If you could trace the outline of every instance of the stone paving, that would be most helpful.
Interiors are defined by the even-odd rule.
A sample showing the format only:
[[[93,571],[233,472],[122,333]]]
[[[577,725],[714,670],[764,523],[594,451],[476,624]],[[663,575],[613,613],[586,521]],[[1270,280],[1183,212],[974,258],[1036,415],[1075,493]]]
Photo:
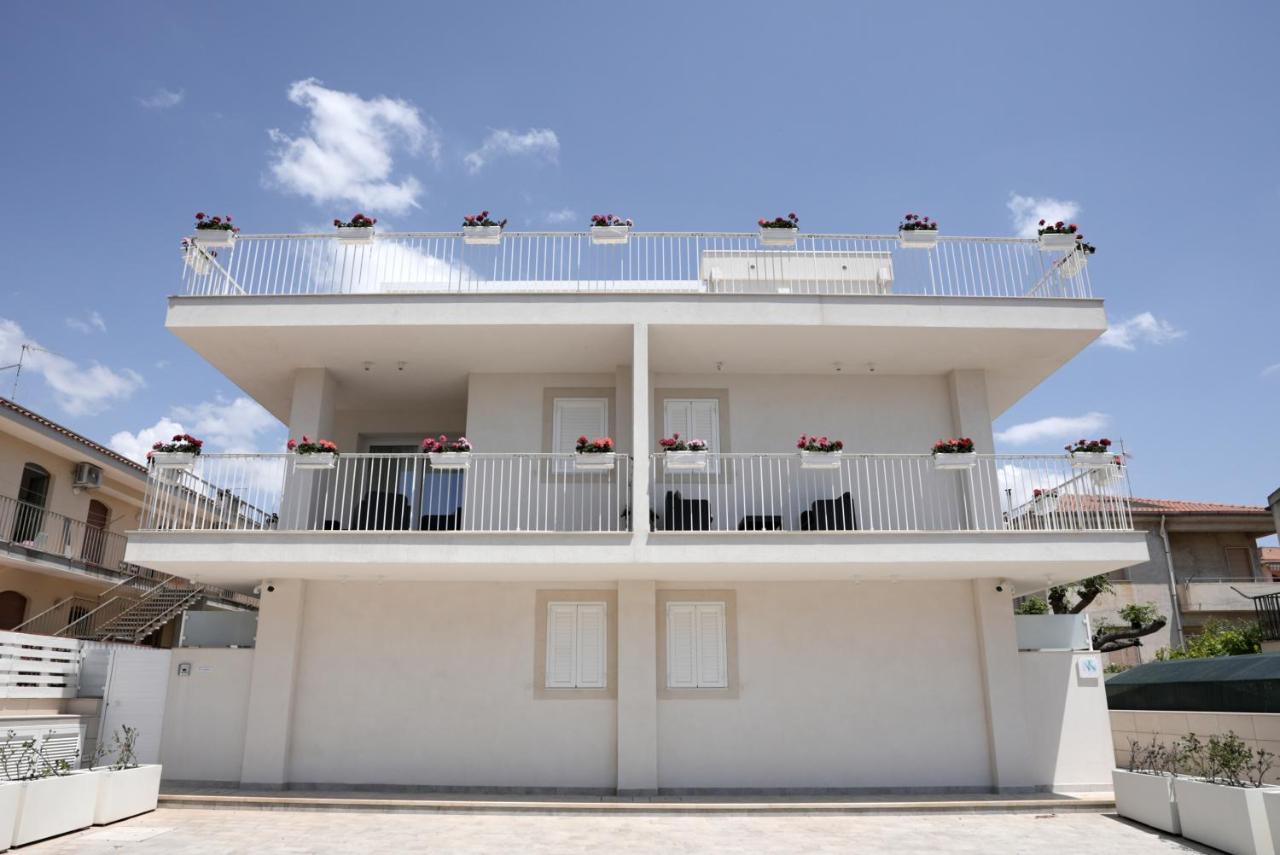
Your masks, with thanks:
[[[422,852],[503,853],[599,852],[754,853],[1002,853],[1126,855],[1215,851],[1156,833],[1106,813],[831,816],[707,815],[528,815],[201,809],[161,809],[151,814],[35,844],[16,851],[35,855],[125,853],[179,855],[206,853],[392,853]]]

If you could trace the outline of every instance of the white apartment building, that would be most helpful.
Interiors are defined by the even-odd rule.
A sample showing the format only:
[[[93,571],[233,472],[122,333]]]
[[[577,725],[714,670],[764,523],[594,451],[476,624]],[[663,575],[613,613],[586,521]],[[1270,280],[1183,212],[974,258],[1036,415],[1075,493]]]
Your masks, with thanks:
[[[991,422],[1107,328],[1084,261],[1025,239],[940,237],[933,246],[904,246],[898,236],[806,235],[779,246],[751,234],[628,233],[622,243],[598,244],[590,233],[507,233],[485,246],[451,232],[382,234],[348,243],[332,235],[238,235],[232,247],[185,256],[180,292],[169,300],[167,328],[289,426],[291,436],[333,439],[342,453],[330,469],[292,454],[202,455],[187,469],[153,469],[141,525],[128,541],[128,559],[199,582],[262,595],[253,662],[211,694],[199,740],[208,764],[184,763],[184,776],[281,787],[383,785],[640,793],[712,790],[1002,790],[1107,784],[1112,751],[1101,686],[1072,665],[1082,657],[1019,652],[1011,596],[1147,561],[1147,541],[1130,520],[1125,479],[1074,469],[1067,454],[995,455]],[[970,469],[938,469],[929,451],[937,438],[972,436],[980,453]],[[843,439],[844,452],[831,468],[806,468],[795,446],[800,433]],[[423,437],[469,437],[467,469],[443,468],[418,451]],[[709,443],[705,468],[678,471],[658,442],[676,433]],[[579,434],[616,439],[613,468],[592,468],[573,453]]]

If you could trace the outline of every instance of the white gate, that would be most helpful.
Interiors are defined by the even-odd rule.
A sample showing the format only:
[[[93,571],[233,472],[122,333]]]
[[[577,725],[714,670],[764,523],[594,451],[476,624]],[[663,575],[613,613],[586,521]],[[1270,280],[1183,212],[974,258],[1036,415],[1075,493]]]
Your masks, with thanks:
[[[111,750],[112,736],[122,724],[139,730],[136,752],[139,763],[159,763],[160,749],[171,658],[171,650],[111,644],[106,646],[110,652],[98,738],[105,749]]]

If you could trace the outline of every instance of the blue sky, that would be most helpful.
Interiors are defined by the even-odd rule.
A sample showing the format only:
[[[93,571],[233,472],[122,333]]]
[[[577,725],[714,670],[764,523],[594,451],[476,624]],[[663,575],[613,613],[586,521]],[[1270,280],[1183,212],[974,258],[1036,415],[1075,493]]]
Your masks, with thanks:
[[[580,228],[591,211],[613,209],[652,229],[742,230],[764,212],[797,210],[807,230],[884,233],[906,209],[928,212],[953,234],[1014,234],[1014,207],[1068,206],[1099,250],[1090,271],[1114,326],[1109,345],[1094,345],[998,420],[1001,450],[1052,451],[1079,434],[1124,438],[1135,494],[1261,504],[1280,483],[1280,346],[1273,237],[1280,229],[1280,111],[1272,66],[1280,3],[971,4],[916,3],[350,4],[27,3],[10,5],[0,37],[6,132],[0,135],[0,186],[12,237],[0,265],[0,364],[11,362],[21,341],[42,345],[19,389],[18,400],[96,438],[131,449],[174,423],[205,434],[214,448],[276,448],[284,432],[163,328],[165,299],[179,284],[177,243],[195,210],[230,212],[250,232],[311,230],[359,207],[401,229],[452,229],[463,212],[487,207],[522,227]],[[9,394],[13,371],[0,372],[0,394]]]

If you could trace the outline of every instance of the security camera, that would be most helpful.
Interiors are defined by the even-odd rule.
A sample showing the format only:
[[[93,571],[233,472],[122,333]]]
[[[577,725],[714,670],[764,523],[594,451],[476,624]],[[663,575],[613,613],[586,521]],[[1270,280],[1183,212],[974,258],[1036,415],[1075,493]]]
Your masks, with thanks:
[[[1013,583],[1009,580],[1003,579],[997,582],[995,590],[999,593],[1014,593],[1014,588]]]

